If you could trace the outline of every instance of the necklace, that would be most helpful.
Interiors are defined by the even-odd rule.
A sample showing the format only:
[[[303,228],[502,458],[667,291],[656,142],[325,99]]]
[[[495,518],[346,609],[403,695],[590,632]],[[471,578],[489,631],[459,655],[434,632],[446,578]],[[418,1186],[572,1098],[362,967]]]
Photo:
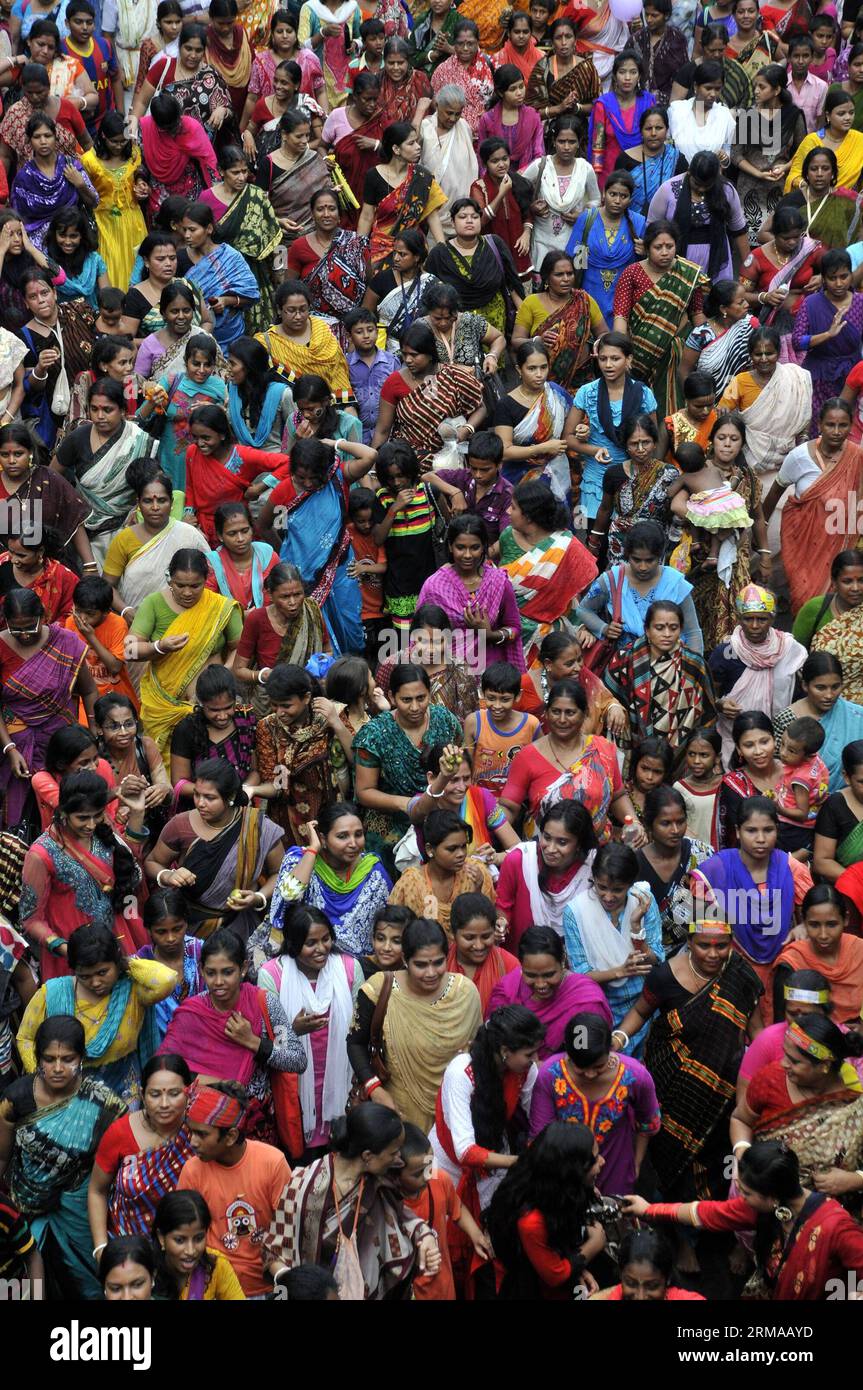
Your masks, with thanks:
[[[548,739],[548,745],[554,759],[563,771],[569,772],[572,764],[578,756],[582,749],[583,744],[580,738],[578,746],[575,751],[569,764],[562,762],[556,751],[553,738],[549,734]]]
[[[703,974],[697,970],[692,961],[691,952],[688,948],[687,951],[687,965],[695,979],[707,982],[711,977]]]

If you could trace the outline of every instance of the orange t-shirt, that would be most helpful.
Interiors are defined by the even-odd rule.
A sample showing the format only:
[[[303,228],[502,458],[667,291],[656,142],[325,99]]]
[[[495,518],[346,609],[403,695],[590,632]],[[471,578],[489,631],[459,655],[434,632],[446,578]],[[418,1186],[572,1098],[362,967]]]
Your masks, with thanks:
[[[282,1151],[268,1144],[248,1139],[243,1158],[234,1166],[226,1166],[192,1157],[184,1164],[178,1185],[179,1189],[199,1191],[209,1205],[211,1220],[206,1244],[227,1256],[247,1297],[270,1292],[273,1286],[265,1275],[261,1257],[261,1239],[268,1229],[282,1193],[292,1175]]]
[[[383,612],[383,573],[368,574],[359,580],[362,603],[361,619],[365,621],[380,618]],[[356,561],[369,560],[376,564],[386,564],[386,547],[377,545],[372,536],[359,533],[353,523],[349,523],[347,528]]]
[[[412,1198],[403,1197],[404,1206],[432,1226],[437,1235],[442,1260],[441,1267],[437,1274],[416,1276],[413,1281],[413,1291],[415,1299],[429,1301],[455,1301],[456,1295],[452,1266],[449,1252],[447,1227],[448,1221],[456,1222],[461,1215],[462,1205],[451,1179],[447,1173],[439,1172],[429,1180],[426,1190]]]
[[[124,664],[117,675],[111,675],[94,649],[88,645],[85,657],[89,672],[97,686],[99,696],[107,694],[123,694],[131,699],[136,709],[139,709],[139,698],[130,680]],[[124,641],[129,629],[126,623],[119,614],[111,613],[94,630],[95,635],[102,646],[120,661],[124,662]],[[64,626],[87,642],[77,626],[73,615],[66,619]],[[86,717],[82,713],[81,722],[86,723]]]

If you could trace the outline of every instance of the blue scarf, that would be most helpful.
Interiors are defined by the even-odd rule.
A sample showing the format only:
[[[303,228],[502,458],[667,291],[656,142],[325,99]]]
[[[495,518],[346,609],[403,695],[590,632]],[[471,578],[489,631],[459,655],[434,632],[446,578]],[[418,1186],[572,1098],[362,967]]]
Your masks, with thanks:
[[[263,575],[264,568],[275,554],[271,546],[265,542],[255,541],[252,544],[253,553],[251,587],[253,607],[258,608],[262,607],[264,602]],[[222,560],[220,549],[208,551],[208,559],[222,595],[229,598],[233,598]]]
[[[786,853],[777,849],[772,852],[769,863],[765,895],[757,888],[737,849],[725,849],[700,864],[698,871],[721,896],[719,906],[733,929],[734,939],[752,960],[759,964],[770,964],[778,956],[793,924],[794,898],[794,881]]]
[[[243,445],[260,449],[264,448],[272,429],[287,383],[283,381],[274,381],[269,384],[254,432],[250,428],[242,412],[242,403],[236,386],[230,382],[228,389],[228,413],[233,432],[237,440]]]
[[[112,989],[105,1018],[98,1030],[87,1045],[86,1054],[89,1060],[94,1061],[101,1059],[113,1044],[130,999],[132,986],[130,977],[124,974]],[[75,1016],[75,980],[72,975],[49,980],[45,984],[45,1001],[46,1017],[61,1015]]]

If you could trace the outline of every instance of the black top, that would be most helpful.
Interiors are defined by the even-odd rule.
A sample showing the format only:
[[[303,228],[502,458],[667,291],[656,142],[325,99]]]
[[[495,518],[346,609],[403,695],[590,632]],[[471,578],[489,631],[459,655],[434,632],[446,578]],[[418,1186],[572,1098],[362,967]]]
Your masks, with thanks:
[[[132,287],[127,292],[124,303],[124,315],[141,322],[154,308],[158,309],[158,305],[151,304],[140,291],[137,287]]]
[[[514,427],[518,425],[529,413],[528,407],[521,404],[510,395],[506,395],[496,402],[495,406],[493,424]]]
[[[628,479],[624,463],[615,463],[604,468],[602,486],[603,494],[613,498]]]
[[[835,840],[839,845],[856,827],[859,822],[840,791],[829,796],[818,812],[815,827],[815,833]]]
[[[393,192],[393,187],[382,177],[377,168],[373,168],[367,173],[363,187],[363,202],[376,207],[389,193]]]

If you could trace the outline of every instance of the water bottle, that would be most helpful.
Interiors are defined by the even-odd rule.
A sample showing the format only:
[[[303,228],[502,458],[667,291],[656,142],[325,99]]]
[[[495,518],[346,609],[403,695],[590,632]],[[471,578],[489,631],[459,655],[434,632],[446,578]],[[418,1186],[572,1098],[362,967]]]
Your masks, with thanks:
[[[631,815],[627,815],[624,820],[621,839],[624,844],[634,848],[633,842],[639,838],[637,828],[634,819]]]

